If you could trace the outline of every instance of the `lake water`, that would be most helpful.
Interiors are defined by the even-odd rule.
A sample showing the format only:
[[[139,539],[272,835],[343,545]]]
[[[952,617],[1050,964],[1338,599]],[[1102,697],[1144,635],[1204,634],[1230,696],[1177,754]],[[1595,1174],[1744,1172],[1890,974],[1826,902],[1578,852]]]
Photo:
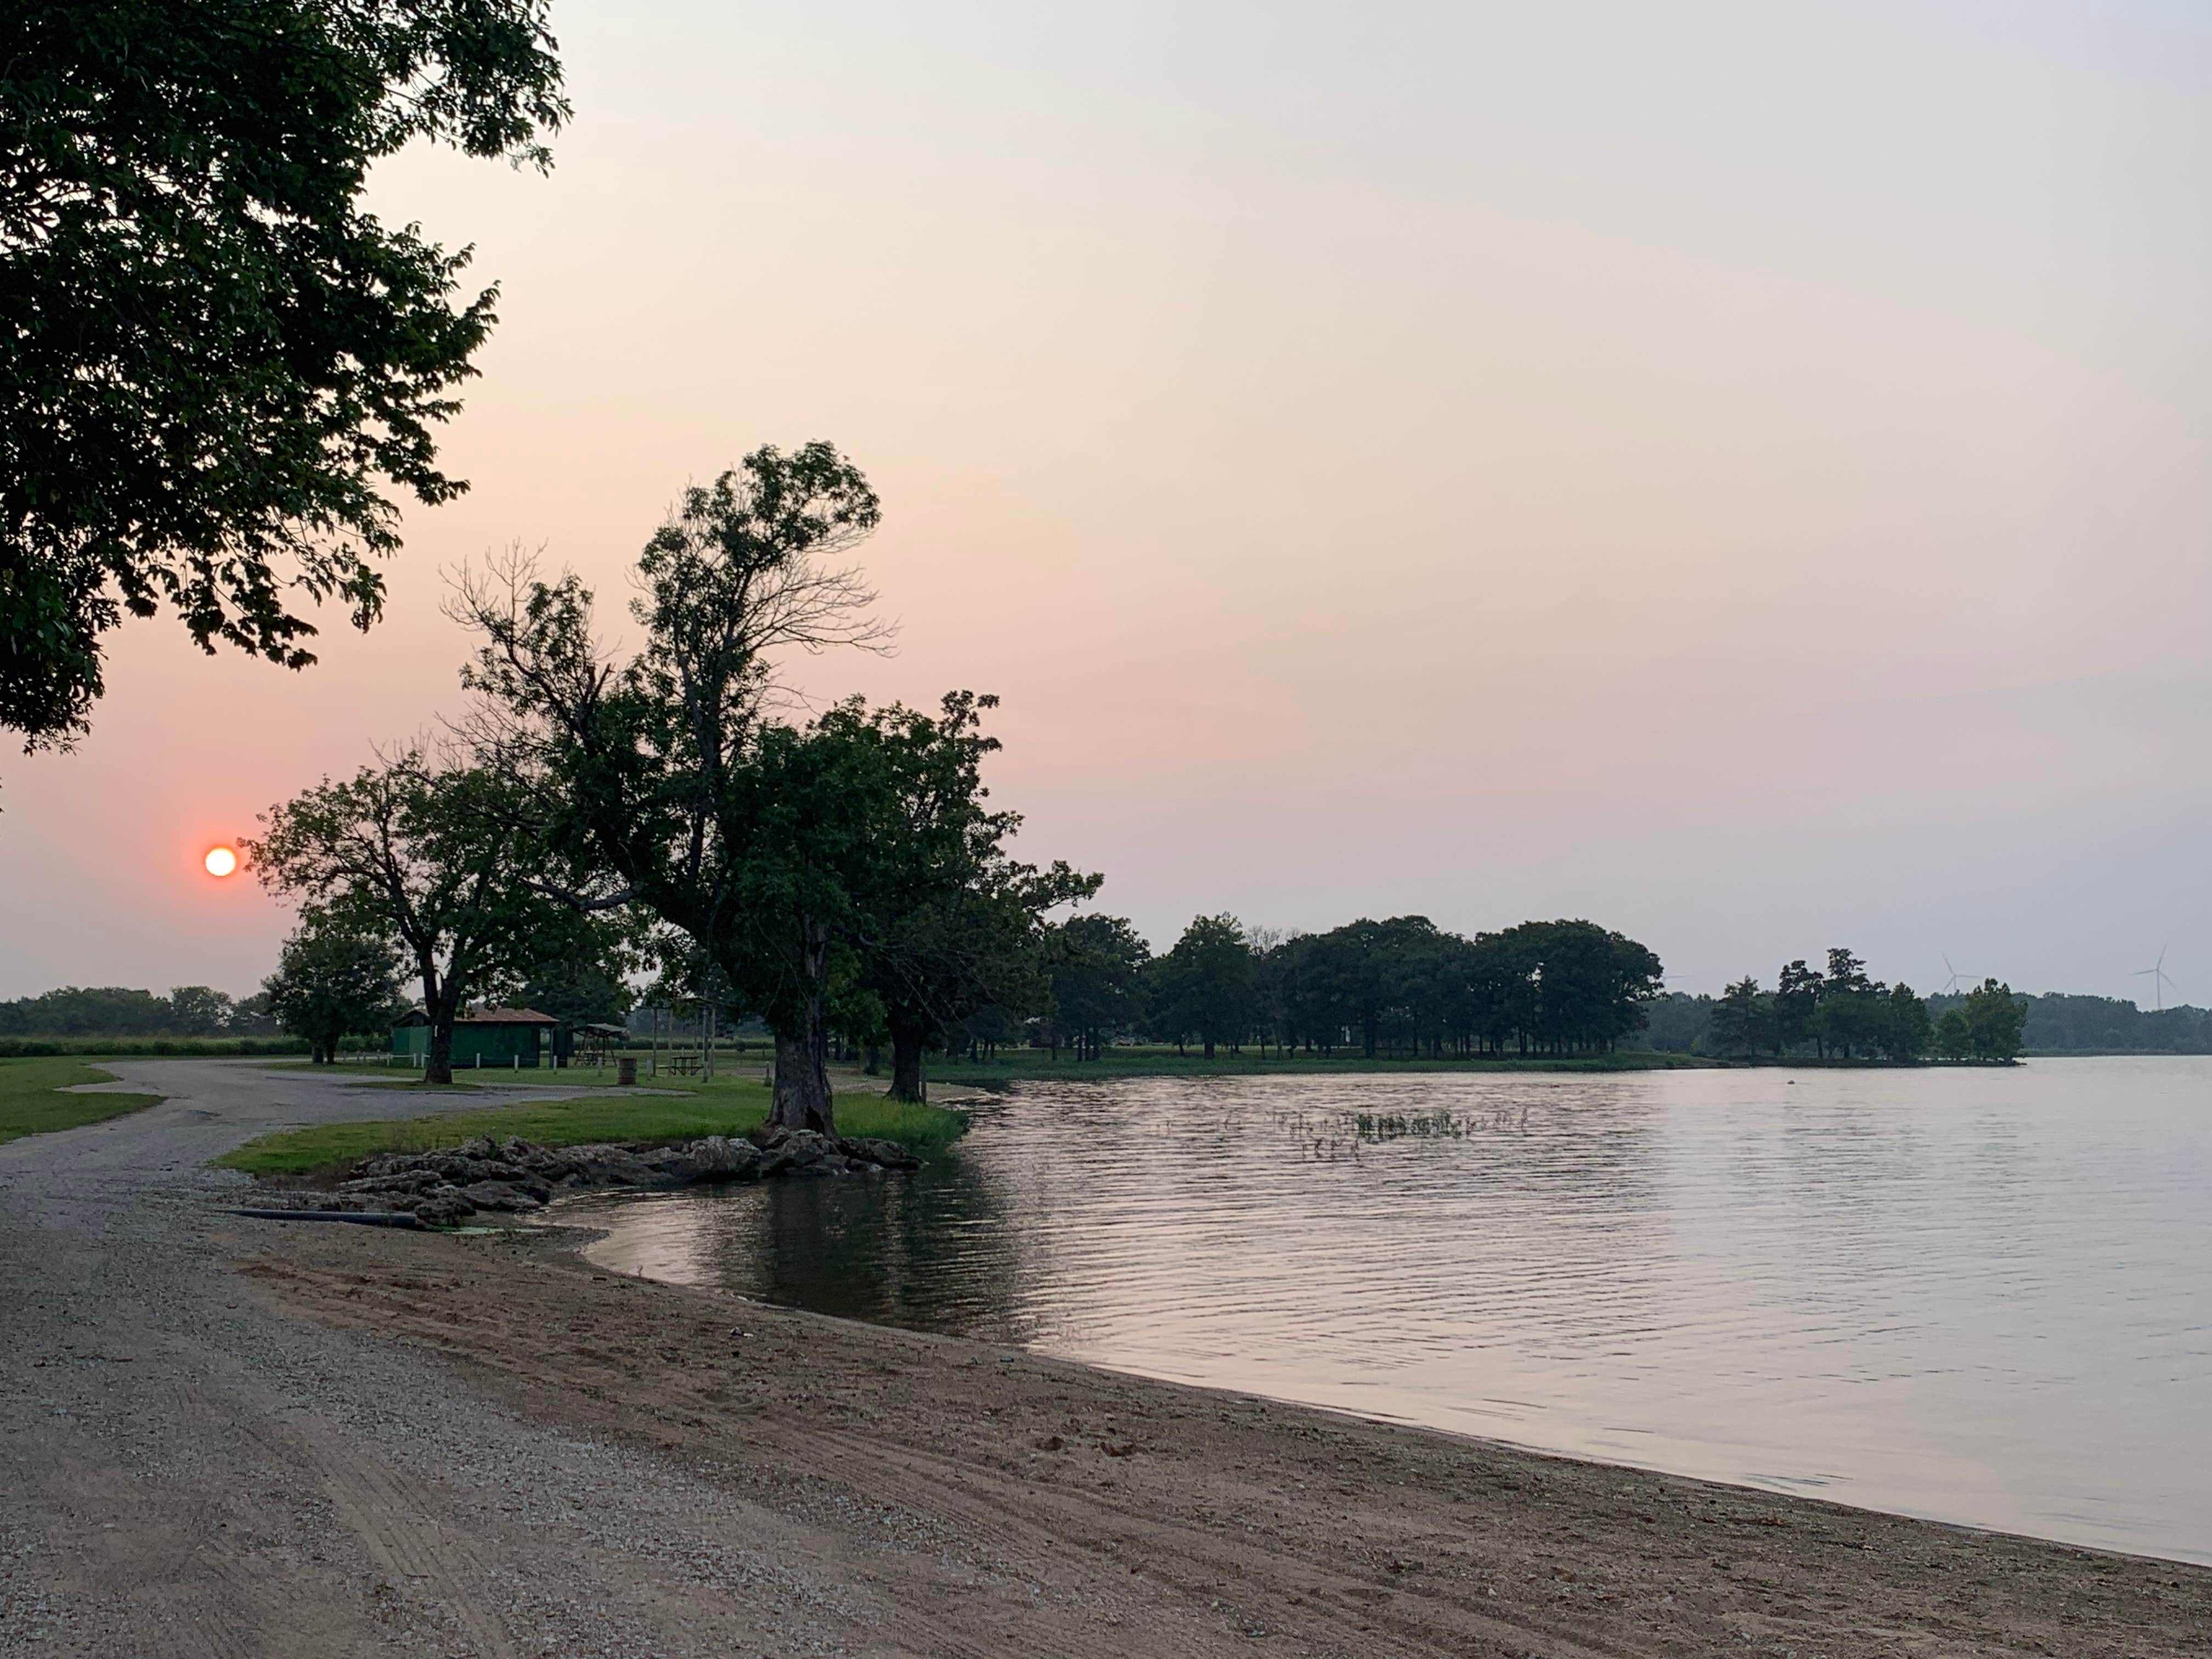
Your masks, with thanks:
[[[983,1107],[955,1157],[909,1179],[795,1182],[565,1206],[567,1218],[612,1230],[589,1254],[605,1266],[836,1314],[1027,1346],[1057,1356],[1687,1474],[2140,1553],[2212,1562],[2212,1059],[2048,1060],[2008,1070],[1709,1071],[1604,1075],[1372,1075],[1034,1085]]]

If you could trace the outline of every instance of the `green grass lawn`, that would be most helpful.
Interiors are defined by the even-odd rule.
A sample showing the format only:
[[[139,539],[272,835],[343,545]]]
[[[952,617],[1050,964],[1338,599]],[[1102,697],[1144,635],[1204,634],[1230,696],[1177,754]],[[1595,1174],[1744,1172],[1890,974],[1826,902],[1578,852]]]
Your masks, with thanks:
[[[0,1059],[0,1141],[95,1122],[149,1107],[163,1097],[157,1094],[66,1094],[58,1091],[77,1084],[112,1082],[113,1074],[82,1060],[73,1058]]]
[[[501,1140],[512,1135],[550,1146],[618,1140],[684,1139],[711,1134],[743,1135],[765,1120],[769,1092],[759,1080],[717,1079],[709,1085],[686,1080],[690,1093],[680,1097],[609,1091],[568,1100],[532,1101],[431,1117],[328,1125],[264,1135],[217,1160],[220,1164],[252,1174],[298,1173],[347,1164],[380,1151],[418,1151],[453,1146],[483,1134]],[[836,1100],[838,1127],[847,1136],[894,1139],[924,1157],[940,1152],[966,1130],[965,1115],[939,1108],[901,1104],[872,1094],[842,1094]]]
[[[1638,1051],[1588,1054],[1565,1058],[1510,1057],[1500,1060],[1362,1059],[1355,1054],[1328,1057],[1220,1051],[1210,1060],[1195,1048],[1179,1055],[1172,1047],[1118,1047],[1107,1048],[1098,1060],[1078,1061],[1067,1049],[1055,1060],[1048,1051],[1026,1048],[1001,1050],[995,1059],[978,1063],[951,1056],[931,1055],[927,1068],[930,1082],[960,1086],[982,1086],[1022,1079],[1102,1080],[1131,1077],[1173,1076],[1212,1077],[1364,1073],[1368,1073],[1637,1071],[1711,1066],[1716,1062],[1692,1055]]]

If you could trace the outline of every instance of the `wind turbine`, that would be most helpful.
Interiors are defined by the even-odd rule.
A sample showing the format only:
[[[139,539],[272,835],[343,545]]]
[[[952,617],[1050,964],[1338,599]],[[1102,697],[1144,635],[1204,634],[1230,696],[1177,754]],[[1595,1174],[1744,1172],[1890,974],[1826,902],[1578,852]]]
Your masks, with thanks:
[[[2163,961],[2169,945],[2162,945],[2159,957],[2153,967],[2135,972],[2135,977],[2149,976],[2154,978],[2154,1011],[2162,1012],[2162,996],[2164,989],[2174,983],[2163,969]]]
[[[1950,962],[1947,953],[1942,957],[1950,976],[1944,985],[1943,994],[1952,994],[1963,977],[1971,979],[1971,975],[1961,975]]]

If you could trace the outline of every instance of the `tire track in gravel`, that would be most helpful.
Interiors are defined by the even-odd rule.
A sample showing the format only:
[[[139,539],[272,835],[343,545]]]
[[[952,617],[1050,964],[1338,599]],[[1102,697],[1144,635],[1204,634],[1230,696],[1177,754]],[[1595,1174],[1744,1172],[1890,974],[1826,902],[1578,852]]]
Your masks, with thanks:
[[[520,1650],[483,1602],[504,1597],[499,1574],[466,1530],[447,1522],[440,1514],[446,1502],[429,1483],[372,1457],[352,1454],[327,1431],[299,1434],[294,1443],[302,1464],[330,1501],[335,1521],[356,1541],[367,1562],[383,1573],[393,1591],[406,1602],[433,1612],[438,1622],[450,1624],[470,1644],[470,1659],[520,1659]]]

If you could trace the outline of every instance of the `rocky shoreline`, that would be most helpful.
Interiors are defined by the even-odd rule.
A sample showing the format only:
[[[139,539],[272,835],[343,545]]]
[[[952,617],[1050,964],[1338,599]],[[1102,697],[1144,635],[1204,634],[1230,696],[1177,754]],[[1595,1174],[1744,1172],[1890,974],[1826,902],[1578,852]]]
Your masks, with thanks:
[[[670,1190],[699,1184],[776,1178],[874,1175],[916,1168],[920,1161],[899,1143],[763,1127],[743,1139],[712,1135],[690,1143],[625,1142],[550,1147],[513,1138],[499,1143],[486,1136],[455,1146],[416,1152],[384,1152],[360,1160],[335,1187],[301,1189],[266,1181],[255,1194],[256,1205],[291,1212],[408,1215],[422,1226],[453,1226],[480,1212],[522,1213],[538,1211],[556,1198],[609,1190]]]

